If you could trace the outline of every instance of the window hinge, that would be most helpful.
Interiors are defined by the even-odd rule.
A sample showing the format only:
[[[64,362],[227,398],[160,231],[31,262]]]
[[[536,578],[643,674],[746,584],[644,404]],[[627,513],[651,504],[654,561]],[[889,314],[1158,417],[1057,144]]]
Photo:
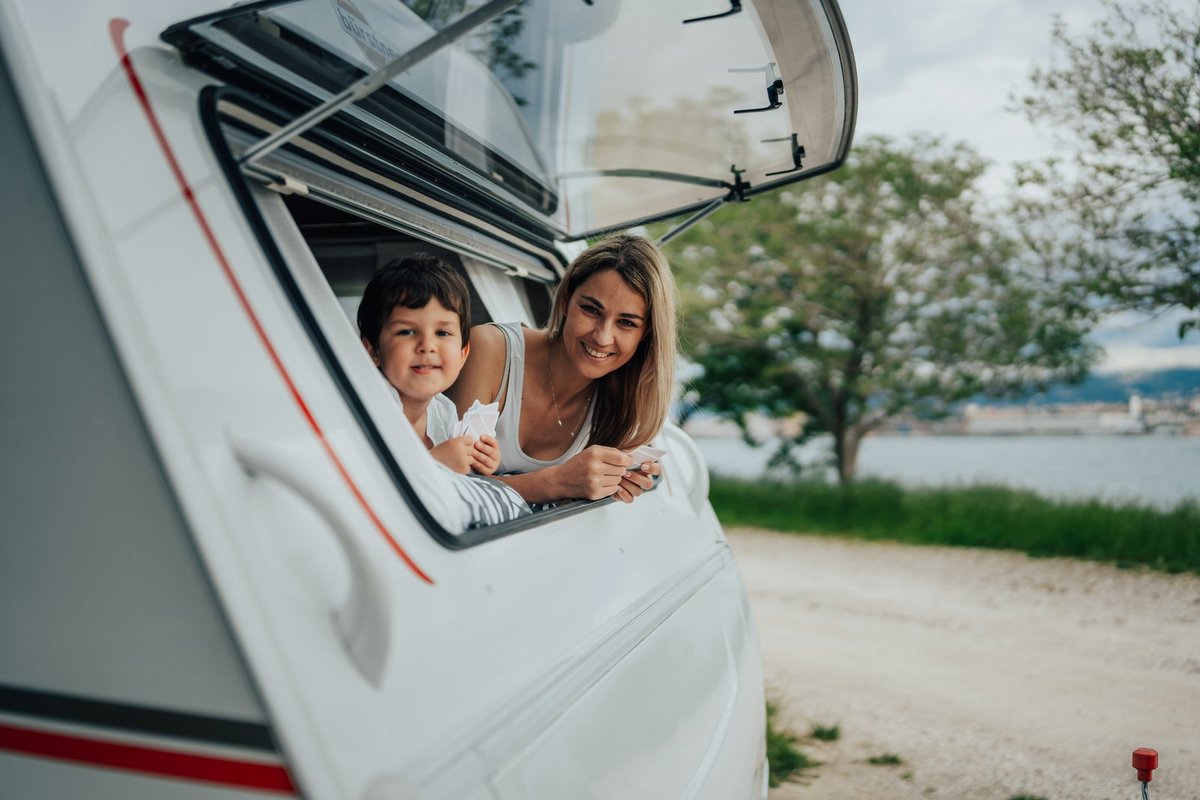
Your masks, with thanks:
[[[302,181],[283,175],[275,175],[272,180],[265,184],[265,188],[283,195],[287,195],[294,194],[307,196],[309,192],[309,188],[307,184]]]

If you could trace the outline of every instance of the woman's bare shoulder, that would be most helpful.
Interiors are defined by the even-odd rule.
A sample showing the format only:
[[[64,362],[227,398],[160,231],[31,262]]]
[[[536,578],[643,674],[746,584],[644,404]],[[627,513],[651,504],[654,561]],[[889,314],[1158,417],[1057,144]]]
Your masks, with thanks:
[[[504,371],[507,344],[504,333],[500,328],[492,324],[484,324],[472,327],[470,344],[471,349],[466,366],[471,367],[476,371],[482,371],[495,376],[498,382]]]
[[[495,400],[504,373],[506,345],[503,332],[493,325],[484,324],[472,327],[469,354],[457,380],[445,393],[454,401],[461,415],[477,399],[487,404]]]
[[[522,326],[521,331],[526,347],[527,353],[530,348],[539,348],[544,347],[547,339],[547,333],[544,329],[532,328],[526,326]]]

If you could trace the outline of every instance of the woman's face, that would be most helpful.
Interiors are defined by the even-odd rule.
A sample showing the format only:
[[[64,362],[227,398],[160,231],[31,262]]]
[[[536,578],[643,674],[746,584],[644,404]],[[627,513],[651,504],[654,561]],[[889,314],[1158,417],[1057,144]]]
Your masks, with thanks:
[[[648,310],[645,300],[624,281],[617,271],[609,269],[592,275],[578,287],[568,303],[562,338],[566,352],[580,373],[590,379],[596,379],[619,369],[633,357],[647,330]]]

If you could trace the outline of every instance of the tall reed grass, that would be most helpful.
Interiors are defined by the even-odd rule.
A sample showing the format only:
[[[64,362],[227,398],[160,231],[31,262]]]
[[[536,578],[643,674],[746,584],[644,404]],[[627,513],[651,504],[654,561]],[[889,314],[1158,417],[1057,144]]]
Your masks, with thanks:
[[[814,532],[915,543],[1019,550],[1037,556],[1066,556],[1115,563],[1120,566],[1144,565],[1167,572],[1200,571],[1200,505],[1189,501],[1165,511],[1135,504],[1115,504],[1099,501],[1068,501],[1047,499],[1032,492],[993,486],[906,489],[889,482],[866,480],[842,487],[816,482],[747,481],[714,477],[709,497],[719,517],[726,526],[748,525],[788,532]]]

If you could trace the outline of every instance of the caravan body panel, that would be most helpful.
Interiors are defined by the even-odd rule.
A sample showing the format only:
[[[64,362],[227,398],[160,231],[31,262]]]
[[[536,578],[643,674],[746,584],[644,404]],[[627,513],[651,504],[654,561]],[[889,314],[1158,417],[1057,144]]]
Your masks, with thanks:
[[[70,18],[35,0],[0,0],[0,133],[13,161],[3,195],[5,374],[0,421],[4,490],[0,604],[0,784],[25,796],[203,797],[298,793],[316,798],[752,798],[763,793],[763,695],[754,624],[725,538],[707,500],[707,469],[687,435],[669,425],[657,443],[669,450],[661,485],[630,506],[605,502],[560,508],[507,527],[455,530],[465,513],[453,493],[432,491],[433,463],[378,381],[349,318],[363,273],[396,252],[429,247],[459,260],[484,318],[537,324],[569,243],[551,218],[493,212],[496,195],[448,192],[470,176],[452,163],[440,178],[416,146],[334,119],[263,162],[267,177],[237,170],[236,155],[287,111],[285,99],[227,86],[158,38],[172,25],[222,8],[189,2],[91,4]],[[464,50],[455,69],[479,69]]]

